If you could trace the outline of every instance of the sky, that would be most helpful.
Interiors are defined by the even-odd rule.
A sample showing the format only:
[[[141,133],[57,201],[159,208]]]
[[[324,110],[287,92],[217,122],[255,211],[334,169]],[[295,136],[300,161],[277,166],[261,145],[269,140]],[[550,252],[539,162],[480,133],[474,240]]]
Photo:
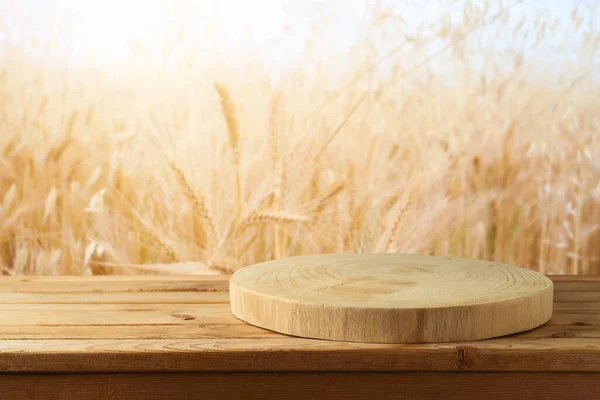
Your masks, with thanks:
[[[325,30],[313,38],[316,45],[325,43],[324,53],[342,53],[355,41],[366,21],[366,10],[373,1],[345,0],[312,1],[307,0],[279,1],[253,0],[192,1],[188,0],[172,1],[167,8],[163,0],[107,0],[101,1],[67,0],[0,0],[0,53],[9,45],[28,46],[28,38],[34,38],[39,43],[51,44],[54,54],[63,54],[75,63],[85,60],[101,67],[116,67],[129,63],[132,43],[137,43],[147,48],[159,48],[158,44],[180,39],[181,27],[185,27],[188,42],[192,36],[196,54],[207,59],[250,52],[263,58],[266,63],[282,65],[293,62],[299,58],[315,25]],[[420,22],[435,21],[444,12],[450,11],[455,18],[462,18],[461,1],[406,1],[379,0],[383,6],[392,8],[404,18],[405,31],[415,31]],[[570,20],[573,8],[580,7],[579,15],[586,18],[591,11],[583,8],[584,0],[507,0],[501,3],[511,6],[512,20],[515,25],[523,15],[533,16],[537,11],[566,25]],[[555,47],[560,41],[561,31],[557,39],[545,39],[536,56],[551,58],[556,55]],[[507,34],[496,43],[499,47],[524,45],[524,40]],[[563,32],[574,45],[582,40],[576,35]],[[315,10],[321,8],[321,19],[314,18]],[[600,18],[600,7],[596,8],[596,15]],[[586,2],[596,5],[600,0]],[[336,15],[336,19],[328,19],[330,15]],[[157,54],[156,63],[162,58]]]

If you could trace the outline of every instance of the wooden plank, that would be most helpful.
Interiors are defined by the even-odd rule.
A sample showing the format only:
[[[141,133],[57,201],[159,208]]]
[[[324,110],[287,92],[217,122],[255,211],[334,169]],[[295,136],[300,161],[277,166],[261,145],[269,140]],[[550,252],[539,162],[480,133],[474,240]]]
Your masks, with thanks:
[[[105,304],[86,304],[76,307],[58,309],[52,304],[37,308],[38,304],[25,304],[23,305],[12,305],[13,309],[0,309],[0,331],[5,326],[30,326],[49,325],[53,326],[68,325],[145,325],[168,324],[227,324],[232,325],[246,324],[231,314],[229,304],[171,304],[155,306],[151,305],[132,305],[128,304],[108,310]]]
[[[215,303],[229,302],[229,293],[225,291],[220,292],[204,291],[187,291],[165,292],[153,291],[147,292],[143,291],[137,292],[92,292],[88,291],[71,293],[52,292],[26,293],[12,291],[0,294],[4,303],[23,304],[46,304],[50,303],[61,304],[69,303],[73,304],[90,303],[128,303],[132,304],[153,303],[182,303],[186,304]],[[554,298],[555,302],[600,302],[600,292],[588,291],[580,292],[554,292]]]
[[[228,282],[223,280],[214,280],[180,281],[169,279],[166,277],[161,281],[157,280],[147,281],[128,281],[122,280],[113,282],[95,281],[76,281],[70,280],[66,281],[56,280],[47,281],[39,279],[24,282],[6,281],[0,278],[0,293],[14,292],[15,293],[41,293],[45,294],[52,293],[104,293],[129,292],[227,292],[229,288]]]
[[[211,338],[215,339],[228,338],[257,338],[274,337],[275,333],[246,324],[233,316],[228,304],[179,305],[181,304],[151,305],[86,304],[73,307],[69,305],[39,304],[23,304],[19,305],[3,305],[0,309],[0,339],[63,339],[134,338]]]
[[[576,282],[567,281],[563,282],[554,282],[554,292],[561,292],[568,291],[572,292],[587,291],[591,291],[600,292],[600,281],[588,281]]]
[[[84,304],[77,305],[63,304],[1,304],[0,309],[0,339],[52,339],[165,338],[209,338],[212,333],[214,339],[231,338],[253,338],[274,337],[274,333],[247,324],[233,316],[228,304]],[[600,325],[598,311],[586,309],[582,310],[558,310],[551,321],[536,329],[510,336],[516,339],[521,337],[530,338],[591,338],[600,336]]]
[[[600,275],[547,275],[551,280],[556,283],[567,282],[600,282]]]
[[[0,278],[0,293],[8,292],[29,293],[79,293],[86,292],[91,293],[102,292],[144,292],[151,291],[162,292],[191,291],[195,292],[210,291],[229,291],[229,282],[223,279],[201,280],[189,280],[177,281],[164,276],[162,280],[119,280],[114,282],[103,280],[61,280],[53,279],[49,280],[39,279],[6,280]],[[583,291],[600,292],[600,282],[564,282],[555,284],[554,292],[578,292]]]
[[[91,340],[100,339],[212,339],[216,340],[246,338],[258,339],[284,337],[284,335],[246,324],[208,324],[194,322],[187,324],[158,324],[136,325],[125,324],[119,325],[82,325],[60,326],[0,326],[0,340],[55,339],[87,339]],[[600,339],[600,326],[596,325],[570,326],[560,326],[547,325],[530,331],[508,336],[515,341],[548,338],[562,338],[566,339],[589,338]]]
[[[553,314],[552,318],[549,322],[549,324],[554,325],[597,325],[600,329],[600,312],[597,310],[586,310],[581,309],[577,310],[556,310]]]
[[[61,275],[57,276],[2,276],[0,279],[1,282],[19,282],[23,283],[32,282],[55,282],[59,283],[66,282],[82,282],[101,283],[103,284],[115,282],[156,282],[171,281],[184,282],[188,281],[197,282],[228,282],[230,275],[98,275],[90,276],[68,275]]]
[[[554,293],[554,301],[559,302],[600,302],[600,291],[558,291]]]
[[[60,304],[0,304],[0,326],[77,325],[121,325],[125,324],[134,325],[188,323],[221,324],[246,324],[232,314],[229,304],[224,303],[216,304],[89,304],[85,303],[76,305]],[[554,311],[552,319],[545,325],[600,325],[600,310],[581,308],[583,309],[558,309]]]
[[[161,324],[131,325],[127,324],[117,325],[95,325],[51,326],[1,326],[0,331],[0,340],[59,339],[76,339],[85,340],[108,339],[209,339],[213,340],[242,338],[249,339],[259,339],[280,337],[280,334],[249,325],[238,324],[232,325],[203,324],[197,322],[188,324]],[[582,332],[576,337],[590,337],[590,332]]]
[[[0,295],[0,344],[0,371],[28,372],[211,371],[292,371],[296,370],[397,371],[600,371],[600,349],[598,317],[600,313],[600,300],[578,300],[596,294],[594,290],[556,290],[554,304],[554,319],[540,328],[503,338],[477,342],[417,346],[379,345],[318,341],[287,337],[241,323],[230,314],[227,291],[195,291],[199,284],[207,288],[226,288],[227,277],[184,277],[181,291],[171,291],[182,283],[172,277],[125,277],[110,277],[99,283],[97,279],[50,277],[55,292],[44,291],[46,277],[38,277],[17,286],[31,291],[18,293],[6,291]],[[18,295],[17,302],[7,303],[8,296]],[[0,286],[6,282],[0,278]]]
[[[18,304],[7,303],[7,304],[0,303],[0,312],[5,311],[11,311],[20,310],[24,312],[33,311],[61,312],[64,311],[91,312],[100,311],[135,311],[158,310],[207,309],[207,310],[220,309],[230,310],[229,305],[221,303],[213,304],[191,304],[163,303],[142,304],[136,303],[129,304],[127,303],[90,303],[74,304],[64,303],[60,304],[50,303]],[[566,304],[581,304],[579,303],[563,303]]]
[[[555,301],[553,305],[553,310],[582,310],[580,309],[589,310],[595,310],[600,313],[600,302],[559,302]]]
[[[147,305],[136,303],[131,304],[123,303],[83,303],[79,304],[59,303],[35,303],[31,304],[23,303],[0,303],[0,312],[3,310],[20,310],[24,311],[31,310],[45,310],[49,311],[72,310],[88,311],[117,310],[125,311],[130,310],[145,310],[149,309],[156,310],[169,310],[180,307],[197,309],[197,307],[207,307],[209,304],[203,305],[168,303],[152,303]],[[587,311],[594,310],[600,313],[600,302],[554,302],[553,309],[558,312],[573,310],[572,311],[582,310]],[[222,303],[217,304],[211,304],[210,306],[227,308],[230,312],[229,306]],[[2,295],[0,295],[0,300],[2,299]]]
[[[4,303],[21,304],[103,304],[111,303],[116,304],[144,304],[167,303],[192,304],[208,304],[229,303],[229,292],[144,292],[90,293],[21,293],[9,292],[7,293],[2,293],[0,297]]]
[[[30,293],[65,292],[71,293],[84,291],[93,292],[146,291],[178,291],[229,290],[229,276],[158,276],[128,275],[124,276],[116,275],[108,275],[106,276],[24,276],[12,277],[8,276],[0,278],[0,292],[10,292],[14,291]],[[581,281],[561,280],[555,283],[554,291],[600,291],[600,280],[589,280]]]
[[[600,372],[600,343],[599,339],[566,339],[562,338],[518,340],[507,338],[476,342],[421,345],[386,345],[328,341],[283,337],[265,339],[160,339],[112,340],[108,339],[88,340],[0,340],[0,372],[93,372],[240,371],[493,371]]]
[[[0,374],[0,383],[3,398],[20,398],[34,400],[112,399],[116,400],[145,399],[150,400],[204,398],[261,400],[266,398],[305,399],[383,399],[424,399],[441,398],[450,400],[467,398],[488,400],[517,398],[522,399],[558,399],[576,398],[583,400],[600,398],[600,373],[454,373],[434,372],[380,373],[358,372],[295,373],[291,372],[243,373],[177,373],[133,374],[45,374],[41,375],[19,374]]]
[[[229,323],[217,323],[213,321],[200,319],[196,320],[184,320],[180,324],[176,321],[171,323],[153,323],[149,322],[136,324],[127,322],[107,324],[53,325],[8,325],[0,326],[0,340],[17,339],[134,339],[138,338],[171,339],[211,338],[217,340],[222,339],[287,337],[287,336],[236,321]],[[516,342],[522,339],[561,338],[600,338],[600,325],[553,325],[547,324],[536,329],[508,336]],[[184,315],[190,315],[182,313],[182,319]]]
[[[518,342],[518,341],[523,339],[528,340],[532,339],[553,338],[600,338],[600,325],[569,325],[565,326],[561,325],[552,325],[548,323],[538,328],[513,335],[505,336],[505,338],[510,338]]]

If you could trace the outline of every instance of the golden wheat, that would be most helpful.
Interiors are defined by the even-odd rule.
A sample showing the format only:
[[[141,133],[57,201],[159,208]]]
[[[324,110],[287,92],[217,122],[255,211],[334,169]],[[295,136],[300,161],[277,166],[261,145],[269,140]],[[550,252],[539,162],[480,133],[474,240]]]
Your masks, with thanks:
[[[394,10],[374,10],[373,24],[346,57],[309,48],[296,69],[284,70],[278,80],[271,79],[264,60],[245,56],[242,69],[217,62],[208,65],[182,46],[184,58],[174,72],[164,68],[147,68],[143,60],[112,73],[90,68],[71,68],[65,60],[45,63],[32,60],[19,48],[6,48],[0,68],[0,270],[2,274],[230,273],[249,264],[292,255],[339,251],[357,252],[394,251],[463,256],[501,261],[550,273],[600,273],[600,125],[600,92],[592,54],[598,47],[599,37],[590,29],[587,48],[565,48],[564,78],[545,71],[526,52],[493,51],[480,48],[477,40],[493,21],[504,21],[509,32],[534,46],[544,44],[553,21],[525,29],[527,16],[508,26],[510,7],[499,9],[491,3],[486,6],[471,5],[459,24],[445,18],[408,35]],[[589,22],[578,13],[565,28],[580,33]],[[467,60],[469,55],[482,58],[486,68],[474,68]],[[447,67],[452,79],[438,73],[434,65]],[[380,49],[370,41],[383,37]]]
[[[199,216],[206,225],[208,229],[209,241],[214,242],[219,240],[219,234],[217,230],[216,224],[207,207],[207,204],[203,195],[197,193],[197,191],[193,189],[190,183],[181,169],[180,170],[172,159],[168,158],[168,164],[175,174],[183,189],[186,196],[194,206],[194,213]]]

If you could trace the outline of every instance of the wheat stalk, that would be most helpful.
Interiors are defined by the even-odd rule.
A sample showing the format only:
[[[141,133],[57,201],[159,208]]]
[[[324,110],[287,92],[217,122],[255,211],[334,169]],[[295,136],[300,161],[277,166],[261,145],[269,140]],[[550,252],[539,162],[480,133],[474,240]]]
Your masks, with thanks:
[[[215,83],[214,86],[219,96],[223,115],[227,126],[230,147],[233,154],[233,165],[239,165],[239,140],[240,136],[236,116],[236,111],[228,90],[222,83]]]
[[[175,251],[175,250],[162,239],[161,236],[156,233],[154,228],[147,223],[144,219],[140,218],[139,220],[144,228],[145,228],[145,232],[149,235],[167,257],[169,261],[176,262],[180,261],[180,260]]]
[[[351,249],[352,245],[357,242],[356,241],[364,220],[364,214],[367,207],[367,197],[355,208],[353,206],[350,216],[350,224],[348,228],[344,237],[343,242],[344,249]]]
[[[385,235],[386,239],[385,243],[384,248],[387,252],[391,251],[391,247],[393,243],[398,230],[403,219],[406,213],[410,208],[413,202],[414,192],[414,188],[408,196],[406,203],[400,208],[393,221],[393,223],[388,231]]]
[[[277,93],[274,97],[272,102],[269,123],[269,139],[272,151],[272,160],[274,173],[273,186],[272,206],[273,210],[277,212],[279,208],[282,194],[283,172],[282,164],[280,155],[279,140],[277,133],[278,124],[276,120],[278,115],[278,110],[280,103],[280,98],[281,94]],[[280,258],[282,254],[280,236],[280,227],[277,221],[274,225],[275,256],[276,260]]]
[[[193,189],[185,174],[177,165],[173,159],[166,157],[168,163],[171,169],[175,174],[180,184],[184,190],[184,194],[192,204],[195,212],[207,226],[209,231],[209,241],[214,244],[219,241],[219,235],[217,230],[215,221],[212,216],[209,210],[204,196]]]
[[[313,213],[318,214],[322,212],[330,202],[344,190],[347,184],[346,180],[333,185],[327,193],[319,199],[317,201],[312,211]]]
[[[227,127],[230,147],[232,152],[232,161],[235,171],[236,210],[235,223],[239,222],[243,212],[240,164],[239,142],[240,136],[236,116],[236,111],[228,90],[222,83],[215,83],[214,87],[218,94],[220,99],[222,111]],[[239,250],[236,243],[235,253],[237,258],[239,254]]]
[[[267,223],[294,224],[303,224],[309,222],[310,218],[304,215],[293,214],[279,211],[264,211],[262,212],[254,211],[241,221],[241,223],[235,228],[238,232],[248,227],[256,225],[261,225]]]

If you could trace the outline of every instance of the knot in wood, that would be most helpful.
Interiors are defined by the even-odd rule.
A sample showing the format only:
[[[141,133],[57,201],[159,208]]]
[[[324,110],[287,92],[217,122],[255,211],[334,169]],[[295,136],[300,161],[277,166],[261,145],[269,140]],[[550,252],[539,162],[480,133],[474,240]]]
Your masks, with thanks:
[[[471,369],[477,364],[477,357],[476,348],[472,346],[458,346],[456,348],[457,356],[456,361],[458,369],[462,370],[466,370]]]

